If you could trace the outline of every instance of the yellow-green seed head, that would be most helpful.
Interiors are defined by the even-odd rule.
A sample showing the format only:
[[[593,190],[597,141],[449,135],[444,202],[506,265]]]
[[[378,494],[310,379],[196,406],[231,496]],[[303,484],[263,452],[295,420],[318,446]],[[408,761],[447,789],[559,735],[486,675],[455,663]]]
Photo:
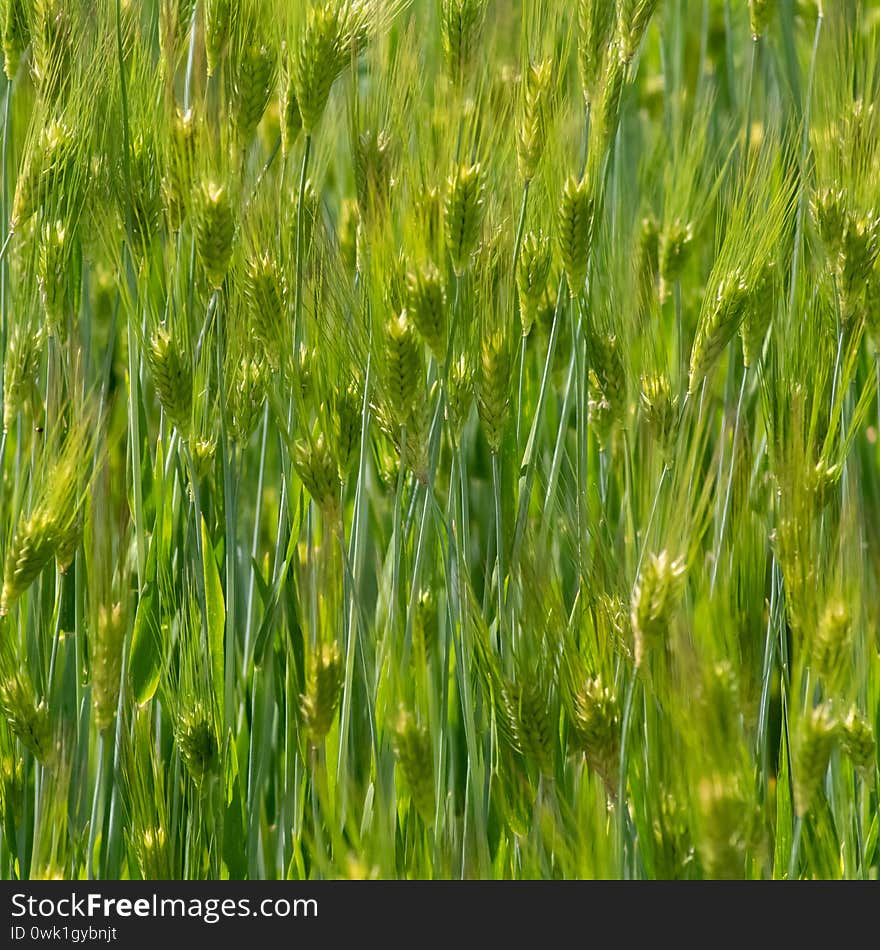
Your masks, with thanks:
[[[662,231],[659,238],[659,270],[664,298],[670,287],[680,277],[688,258],[694,237],[693,226],[689,223],[675,220]]]
[[[313,133],[325,109],[333,83],[347,64],[350,53],[351,36],[347,35],[346,22],[347,5],[327,2],[310,9],[305,27],[293,62],[293,74],[298,105],[304,131],[308,136]]]
[[[749,0],[749,4],[750,26],[753,39],[757,40],[763,35],[767,27],[770,17],[774,10],[775,4],[775,0]]]
[[[838,597],[832,597],[826,605],[818,624],[812,651],[812,662],[816,673],[824,682],[829,690],[834,691],[839,684],[849,665],[847,661],[850,654],[852,643],[852,617],[844,600]]]
[[[660,0],[620,0],[618,12],[618,30],[623,58],[626,62],[630,62],[637,52],[652,17]]]
[[[46,223],[42,229],[38,260],[37,278],[46,319],[47,329],[50,335],[63,336],[66,330],[66,307],[68,295],[68,268],[71,257],[71,241],[69,233],[63,222],[55,220],[54,224]]]
[[[756,281],[749,298],[746,314],[740,329],[742,341],[744,366],[748,367],[757,362],[761,355],[763,344],[773,316],[778,283],[778,277],[775,262],[769,261],[765,265]]]
[[[283,334],[282,325],[285,315],[282,276],[276,258],[268,251],[253,257],[246,262],[244,289],[250,328],[257,340],[263,347],[269,366],[274,370],[279,369]]]
[[[454,434],[459,435],[470,413],[474,398],[474,389],[471,369],[463,357],[452,362],[449,376],[447,402],[448,418]]]
[[[714,298],[701,319],[691,353],[688,389],[692,394],[717,363],[731,339],[738,331],[747,313],[752,289],[739,269],[735,269],[719,281]]]
[[[36,84],[47,101],[59,98],[68,87],[72,71],[71,67],[75,49],[73,31],[75,26],[74,17],[77,12],[74,6],[62,0],[37,0],[32,5],[33,29],[31,35],[32,45],[31,60],[32,74]]]
[[[219,745],[213,720],[211,716],[201,705],[197,705],[194,709],[182,716],[177,729],[177,741],[181,756],[193,781],[197,786],[201,786],[205,780],[218,771],[220,762]]]
[[[277,66],[276,52],[263,44],[254,42],[240,51],[236,57],[234,87],[233,111],[239,139],[243,144],[249,143],[254,134],[267,107],[275,85]]]
[[[337,236],[339,245],[340,255],[348,272],[352,274],[356,272],[358,265],[358,233],[360,222],[360,215],[357,201],[347,197],[341,202]]]
[[[635,666],[640,667],[651,649],[661,641],[667,632],[684,584],[685,565],[682,559],[673,559],[667,550],[663,550],[657,555],[651,554],[645,559],[633,591],[630,618],[635,640]]]
[[[639,274],[646,287],[651,287],[656,279],[659,269],[660,232],[658,223],[654,215],[647,215],[641,219],[638,238],[639,254]]]
[[[209,180],[203,184],[200,191],[196,229],[197,250],[211,288],[221,288],[228,270],[232,254],[235,225],[229,192],[225,187]]]
[[[386,325],[385,340],[385,365],[390,423],[397,428],[407,425],[415,409],[423,383],[422,346],[409,319],[407,311],[403,310],[397,317],[392,317]]]
[[[27,7],[26,0],[4,0],[0,9],[0,27],[4,57],[4,67],[7,78],[10,82],[15,78],[23,55],[30,42],[30,32],[27,14]]]
[[[36,579],[54,556],[58,538],[57,525],[49,512],[45,508],[39,507],[29,517],[21,521],[13,536],[7,551],[2,594],[0,598],[0,616],[5,615],[21,595]]]
[[[69,572],[83,536],[83,523],[81,513],[67,523],[60,525],[55,551],[56,564],[60,574],[65,575]]]
[[[90,633],[90,666],[93,709],[97,728],[103,731],[109,729],[115,720],[117,705],[119,696],[124,634],[124,617],[121,604],[116,603],[111,606],[102,605],[98,608],[97,621]]]
[[[678,397],[673,393],[669,378],[665,373],[642,377],[640,395],[640,404],[643,417],[652,435],[665,454],[672,446],[678,417]]]
[[[477,406],[484,432],[491,451],[496,454],[500,449],[508,419],[510,396],[512,361],[507,334],[501,329],[484,335],[481,350],[481,360],[477,391]]]
[[[811,204],[811,208],[818,232],[829,258],[835,261],[842,247],[848,216],[848,198],[845,188],[823,188],[814,195]]]
[[[15,825],[22,820],[22,806],[24,791],[23,758],[11,752],[0,755],[0,820]]]
[[[340,487],[339,468],[337,461],[322,433],[313,438],[309,437],[298,440],[293,447],[292,459],[295,468],[306,489],[321,509],[330,517],[338,512]]]
[[[38,700],[29,675],[26,671],[19,670],[14,674],[3,679],[0,683],[0,710],[5,718],[7,727],[43,765],[51,762],[55,751],[53,722],[45,700]]]
[[[294,146],[302,128],[302,118],[298,103],[295,86],[291,70],[291,57],[286,44],[282,43],[281,64],[280,99],[279,103],[282,153],[285,158]]]
[[[405,777],[412,801],[419,815],[426,824],[433,824],[435,807],[433,761],[430,737],[427,729],[423,724],[419,724],[410,713],[402,711],[394,727],[394,746],[398,761]]]
[[[582,289],[587,273],[589,258],[594,206],[592,191],[586,178],[579,181],[570,176],[564,186],[558,214],[558,244],[560,256],[571,296],[576,297]]]
[[[438,363],[442,365],[446,358],[447,340],[447,300],[445,286],[439,271],[433,263],[429,262],[408,271],[406,278],[406,289],[407,311],[419,333],[428,345]]]
[[[148,827],[141,828],[132,833],[132,842],[141,876],[145,880],[172,880],[173,876],[171,851],[165,831],[162,827],[153,825]]]
[[[615,0],[578,0],[578,63],[582,88],[586,101],[591,103],[595,101],[604,71],[607,52],[616,27],[615,16]]]
[[[131,189],[120,196],[124,205],[126,196],[130,196],[131,220],[132,234],[138,250],[148,248],[159,230],[163,207],[163,198],[161,182],[156,173],[159,162],[155,139],[151,131],[146,133],[136,135],[132,142],[130,153],[130,177]]]
[[[367,218],[370,214],[386,207],[390,195],[392,184],[393,151],[390,137],[385,130],[365,129],[359,134],[355,147],[354,166],[359,208],[363,217]]]
[[[622,418],[626,407],[626,379],[622,351],[616,336],[605,334],[593,334],[590,341],[591,377],[591,388],[603,399],[608,402],[612,410],[615,423]]]
[[[624,86],[626,81],[626,64],[616,43],[609,51],[601,91],[601,111],[599,116],[604,143],[607,149],[616,135],[619,119]]]
[[[231,0],[205,0],[204,6],[205,14],[205,46],[208,76],[213,76],[229,38],[232,15],[232,5]]]
[[[552,258],[550,240],[540,231],[529,231],[523,239],[516,275],[522,330],[524,337],[530,333],[541,306],[547,286]]]
[[[417,655],[428,659],[432,654],[437,643],[439,630],[439,622],[436,598],[432,588],[428,587],[421,591],[415,606],[415,614],[413,624],[413,643],[418,645]]]
[[[461,165],[448,177],[444,204],[446,240],[455,273],[460,277],[467,271],[471,257],[480,241],[485,209],[485,180],[480,162],[472,165]]]
[[[332,415],[334,446],[340,480],[344,480],[350,472],[356,460],[360,443],[362,419],[362,395],[355,383],[350,383],[347,387],[338,392],[333,402]]]
[[[161,405],[172,424],[180,431],[185,439],[188,435],[191,423],[193,391],[193,381],[191,361],[178,340],[164,327],[158,327],[151,338],[147,355],[157,396]]]
[[[194,161],[196,156],[197,126],[192,108],[186,112],[176,109],[171,125],[170,152],[168,158],[166,174],[162,177],[162,190],[168,222],[172,230],[178,230],[185,216],[192,187]]]
[[[320,744],[332,726],[340,700],[344,673],[344,666],[338,646],[334,643],[316,647],[309,656],[305,693],[300,696],[300,709],[307,737],[311,745],[316,746]]]
[[[589,680],[573,692],[570,717],[572,727],[571,738],[576,747],[585,754],[589,764],[605,782],[611,794],[616,794],[617,775],[619,766],[620,715],[619,704],[611,688],[605,685],[600,677]]]
[[[486,0],[441,0],[440,14],[441,37],[448,78],[457,87],[462,86],[470,74],[471,68],[477,54],[486,5]]]
[[[547,110],[552,78],[552,63],[548,60],[535,63],[530,63],[524,73],[522,86],[520,119],[517,131],[517,155],[520,174],[524,181],[531,181],[536,174],[545,147]]]
[[[7,347],[4,378],[4,400],[3,431],[8,432],[13,423],[18,412],[28,410],[36,412],[41,399],[37,385],[41,352],[44,335],[41,331],[36,333],[23,326],[13,327]]]
[[[842,724],[841,737],[844,750],[855,768],[860,772],[864,779],[869,785],[873,785],[875,776],[878,752],[877,740],[870,722],[863,714],[853,707]]]
[[[26,222],[40,208],[48,206],[56,199],[58,190],[68,178],[75,160],[76,140],[74,131],[65,122],[52,119],[33,140],[26,151],[16,184],[10,227],[14,231]]]
[[[258,354],[244,354],[238,361],[228,380],[228,390],[226,396],[226,403],[229,419],[229,430],[231,438],[242,446],[246,444],[255,430],[262,415],[267,396],[267,387],[268,367],[266,361]]]
[[[711,880],[743,879],[746,872],[746,860],[755,847],[758,828],[754,806],[742,780],[735,774],[715,773],[700,780],[697,790],[697,799],[700,833],[698,850],[705,877]]]
[[[502,707],[508,723],[515,747],[529,764],[535,766],[542,774],[550,776],[554,770],[554,754],[556,746],[555,730],[551,720],[547,699],[534,679],[524,677],[521,682],[505,682],[501,697]]]
[[[838,724],[834,716],[830,704],[826,702],[806,713],[800,721],[793,745],[794,757],[794,784],[795,802],[797,813],[802,816],[809,812],[819,793],[827,770],[838,732]]]
[[[842,302],[842,319],[848,322],[854,314],[855,308],[854,304],[863,290],[871,275],[880,253],[880,217],[871,211],[862,216],[848,215],[842,242],[839,267]]]

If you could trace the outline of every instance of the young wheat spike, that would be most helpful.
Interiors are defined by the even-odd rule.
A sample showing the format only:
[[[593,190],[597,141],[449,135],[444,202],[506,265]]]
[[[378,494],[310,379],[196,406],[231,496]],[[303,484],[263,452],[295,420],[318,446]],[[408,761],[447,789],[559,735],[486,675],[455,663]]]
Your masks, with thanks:
[[[7,78],[10,82],[15,78],[22,58],[30,42],[30,30],[28,21],[26,0],[4,0],[0,12],[0,27],[4,57],[4,67]]]
[[[322,433],[313,438],[309,437],[297,441],[294,445],[292,455],[293,464],[305,488],[322,510],[329,516],[334,516],[338,512],[340,483],[339,466]]]
[[[615,795],[617,791],[619,760],[620,728],[620,710],[618,701],[611,688],[604,685],[601,676],[587,681],[572,695],[570,716],[572,729],[572,742],[584,753],[591,768],[603,779],[610,794]]]
[[[207,278],[212,289],[220,288],[224,281],[231,261],[235,228],[232,205],[227,188],[212,181],[206,181],[201,185],[196,224],[196,240],[198,253]]]
[[[558,214],[558,244],[562,263],[571,296],[576,297],[582,289],[587,273],[589,258],[594,206],[592,191],[586,177],[579,181],[573,177],[569,177],[564,186]]]
[[[444,207],[447,245],[456,276],[462,277],[468,269],[471,256],[476,249],[480,239],[485,209],[485,178],[480,162],[472,165],[459,165],[448,178]]]
[[[478,381],[477,392],[477,405],[484,432],[491,451],[496,454],[500,451],[508,418],[510,399],[512,360],[509,343],[509,336],[503,328],[484,334],[481,350],[481,370]]]
[[[344,481],[349,474],[356,459],[361,437],[361,428],[362,394],[357,384],[353,382],[338,391],[333,401],[332,412],[332,425],[334,449],[340,481]]]
[[[876,771],[878,747],[873,728],[867,718],[856,707],[851,708],[842,724],[841,737],[844,751],[869,786],[873,786]]]
[[[794,795],[797,814],[803,816],[810,810],[820,792],[823,781],[839,731],[839,724],[834,716],[831,704],[827,702],[806,713],[801,721],[794,745]]]
[[[505,681],[502,689],[501,702],[515,747],[528,764],[536,766],[543,775],[552,776],[554,769],[554,757],[555,743],[554,730],[546,698],[535,680],[524,678],[518,682]]]
[[[255,41],[246,45],[236,56],[233,108],[238,135],[242,144],[248,144],[253,136],[267,107],[275,85],[277,66],[276,52],[264,44]]]
[[[319,646],[310,654],[305,691],[300,698],[300,706],[304,727],[310,743],[314,746],[319,745],[331,728],[341,696],[341,690],[344,677],[344,665],[338,647],[335,643]]]
[[[268,380],[268,365],[261,352],[243,352],[240,357],[233,365],[233,370],[227,377],[226,407],[229,419],[229,432],[232,439],[240,445],[246,445],[257,426],[266,401]]]
[[[120,685],[124,634],[124,617],[121,603],[116,603],[111,606],[99,605],[96,624],[90,628],[90,665],[92,692],[92,700],[96,727],[104,732],[111,727],[115,721]]]
[[[524,238],[517,266],[516,278],[519,301],[521,323],[523,336],[528,336],[539,312],[546,291],[552,260],[552,252],[549,239],[540,231],[528,231]]]
[[[7,552],[2,592],[0,596],[0,616],[5,615],[21,595],[36,579],[55,554],[58,541],[58,525],[52,514],[44,507],[38,507],[31,516],[20,523],[14,534]]]
[[[415,409],[422,380],[422,347],[409,320],[407,311],[403,310],[397,317],[393,317],[386,323],[385,342],[385,383],[387,387],[390,421],[397,429],[409,423]]]
[[[620,0],[618,14],[618,30],[622,46],[622,54],[625,61],[630,62],[637,52],[649,24],[658,6],[659,0]]]
[[[750,26],[753,39],[757,40],[764,34],[772,14],[776,5],[776,0],[749,0],[749,4]]]
[[[852,618],[846,603],[840,597],[831,597],[822,614],[817,628],[812,650],[812,660],[816,673],[823,680],[829,692],[835,692],[849,665],[847,661],[852,647]]]
[[[292,57],[286,42],[282,42],[280,62],[279,104],[282,155],[286,158],[295,144],[302,128],[302,119],[297,98],[295,84],[291,67]]]
[[[409,789],[413,804],[422,820],[427,825],[433,824],[435,808],[433,759],[430,737],[426,726],[417,722],[411,713],[402,710],[394,727],[394,748]]]
[[[270,251],[253,255],[245,265],[244,292],[248,310],[249,323],[255,337],[262,345],[270,368],[275,371],[279,368],[283,341],[282,322],[284,318],[283,285],[281,272],[275,257]]]
[[[55,749],[54,745],[52,717],[45,700],[37,700],[32,681],[26,670],[18,670],[10,675],[4,675],[0,681],[0,708],[8,728],[41,763],[46,764],[51,762]]]
[[[748,311],[748,306],[752,290],[742,272],[736,269],[719,280],[712,303],[701,319],[691,353],[688,390],[692,394],[715,365],[729,342],[738,331]]]
[[[205,18],[205,47],[208,75],[212,76],[215,72],[229,37],[232,14],[232,0],[205,0],[204,4]]]
[[[154,333],[149,343],[147,356],[157,396],[162,407],[171,422],[186,438],[189,434],[192,416],[193,380],[191,361],[176,338],[164,327],[159,327]]]
[[[212,716],[202,705],[198,704],[182,716],[178,724],[176,736],[179,750],[190,776],[197,787],[201,787],[205,780],[218,771],[220,762],[219,746]]]
[[[635,668],[641,667],[651,649],[660,642],[667,632],[684,583],[685,565],[683,559],[674,559],[664,550],[656,555],[651,553],[644,563],[633,591],[630,618],[635,640]]]
[[[773,317],[778,287],[778,275],[775,261],[769,261],[764,266],[750,295],[746,315],[740,327],[744,364],[747,368],[755,364],[760,358],[764,342]]]
[[[525,71],[522,84],[520,120],[517,131],[517,156],[520,175],[525,182],[530,182],[537,172],[545,147],[548,101],[552,79],[552,64],[548,59],[537,63],[530,63]]]
[[[440,14],[441,39],[448,76],[455,87],[460,88],[466,80],[478,51],[479,40],[486,9],[486,0],[441,0]]]
[[[673,394],[669,377],[665,373],[642,377],[640,395],[640,404],[643,418],[664,455],[672,448],[679,412],[677,395]]]
[[[605,66],[605,60],[616,26],[616,0],[580,0],[578,7],[578,63],[582,89],[586,101],[591,105],[596,101]]]
[[[327,2],[311,8],[294,58],[293,71],[297,102],[303,130],[308,135],[312,135],[319,122],[328,101],[332,85],[348,63],[353,38],[347,30],[347,21],[353,4],[352,0],[347,0],[342,4]]]
[[[445,361],[447,344],[447,300],[445,286],[439,271],[433,263],[428,263],[409,270],[406,277],[406,289],[407,311],[418,331],[429,347],[439,365]]]

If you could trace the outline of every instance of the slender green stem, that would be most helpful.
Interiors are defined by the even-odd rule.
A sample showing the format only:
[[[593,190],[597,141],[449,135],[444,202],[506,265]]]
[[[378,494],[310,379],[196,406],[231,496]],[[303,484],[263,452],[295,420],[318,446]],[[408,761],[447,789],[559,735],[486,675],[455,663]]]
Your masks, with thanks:
[[[736,409],[729,470],[721,515],[720,527],[715,552],[710,584],[710,593],[714,591],[723,543],[726,526],[736,460],[736,451],[738,442],[743,400],[748,376],[748,368],[746,367],[743,372]]]
[[[497,636],[503,652],[504,646],[504,639],[502,629],[504,617],[504,566],[503,551],[504,547],[503,536],[500,463],[497,452],[492,452],[492,473],[493,495],[495,515],[496,553],[497,624]]]
[[[509,564],[515,565],[524,535],[538,452],[537,441],[542,424],[550,377],[558,339],[562,304],[565,287],[565,275],[560,277],[547,351],[535,413],[524,455],[521,470],[525,468],[525,473],[520,479],[520,495]]]
[[[298,191],[297,220],[296,255],[296,271],[294,293],[294,351],[295,353],[302,337],[302,298],[303,294],[302,285],[303,281],[305,249],[304,244],[304,206],[307,177],[312,145],[312,135],[306,135]]]

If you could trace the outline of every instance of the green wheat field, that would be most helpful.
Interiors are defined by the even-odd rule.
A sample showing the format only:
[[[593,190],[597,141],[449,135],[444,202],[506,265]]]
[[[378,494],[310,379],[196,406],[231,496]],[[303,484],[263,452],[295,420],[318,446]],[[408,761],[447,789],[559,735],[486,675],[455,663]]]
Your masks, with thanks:
[[[0,877],[7,879],[604,878],[878,878],[880,666],[880,1],[862,0],[0,0],[2,54],[0,572]]]

